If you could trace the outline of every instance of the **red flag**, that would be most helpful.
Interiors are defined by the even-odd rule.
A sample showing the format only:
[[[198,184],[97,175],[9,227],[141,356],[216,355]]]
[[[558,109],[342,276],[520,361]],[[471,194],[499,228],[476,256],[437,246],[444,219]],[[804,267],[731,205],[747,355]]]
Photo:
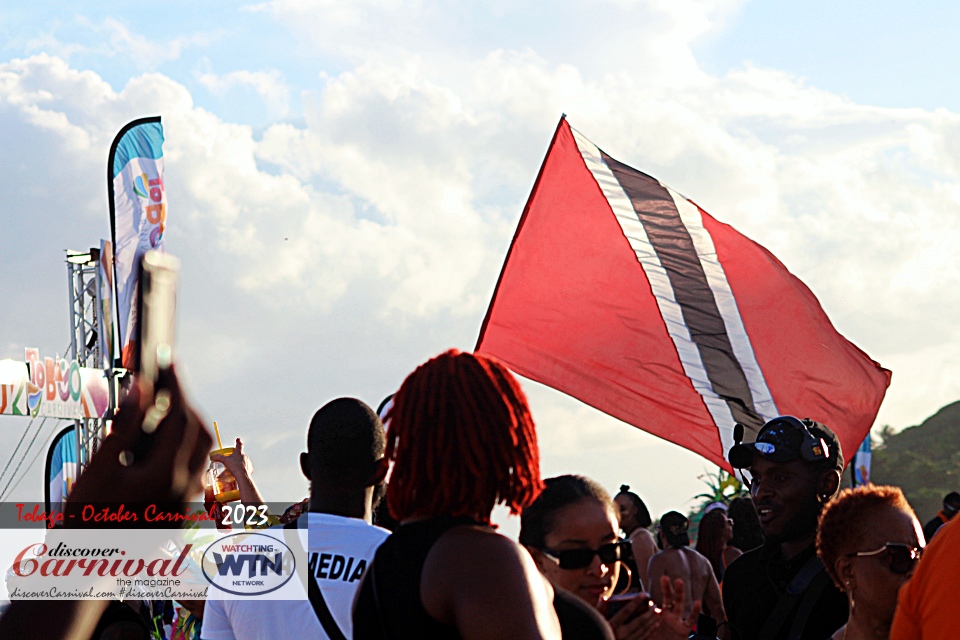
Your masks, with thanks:
[[[557,389],[641,429],[693,451],[730,471],[726,458],[737,421],[747,426],[745,441],[752,441],[762,423],[778,415],[809,417],[834,429],[849,460],[872,425],[892,375],[837,332],[810,290],[784,267],[771,253],[651,177],[611,158],[561,120],[523,213],[480,334],[476,350],[497,357],[521,375]]]

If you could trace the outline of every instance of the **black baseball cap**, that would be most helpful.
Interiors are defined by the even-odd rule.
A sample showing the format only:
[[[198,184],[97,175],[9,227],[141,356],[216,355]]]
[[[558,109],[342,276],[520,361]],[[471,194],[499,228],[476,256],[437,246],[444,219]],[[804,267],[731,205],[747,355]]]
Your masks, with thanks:
[[[787,462],[797,459],[814,464],[821,464],[826,467],[832,466],[841,471],[843,467],[843,459],[842,450],[836,434],[825,425],[806,418],[802,420],[792,416],[780,416],[769,421],[762,426],[754,442],[750,443],[737,443],[729,450],[728,459],[734,468],[746,468],[751,466],[755,454],[773,462]]]

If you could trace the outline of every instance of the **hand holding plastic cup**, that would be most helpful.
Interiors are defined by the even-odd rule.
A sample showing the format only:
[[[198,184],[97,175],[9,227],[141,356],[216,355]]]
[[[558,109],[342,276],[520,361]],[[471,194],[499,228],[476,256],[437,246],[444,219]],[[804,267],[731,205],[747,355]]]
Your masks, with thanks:
[[[213,498],[220,503],[232,502],[241,499],[236,478],[222,462],[214,459],[214,456],[232,456],[236,449],[232,447],[222,447],[218,426],[216,422],[214,422],[219,448],[210,452],[209,456],[211,461],[206,473],[205,484],[213,489]]]

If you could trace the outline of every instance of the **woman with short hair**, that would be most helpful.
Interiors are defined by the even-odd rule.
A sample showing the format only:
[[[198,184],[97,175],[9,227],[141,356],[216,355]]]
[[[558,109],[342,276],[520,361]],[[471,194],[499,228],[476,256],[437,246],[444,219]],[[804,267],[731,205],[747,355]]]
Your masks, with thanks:
[[[887,640],[896,608],[899,589],[911,576],[922,551],[924,538],[920,524],[899,487],[866,485],[852,489],[845,489],[825,506],[820,518],[817,540],[817,551],[830,577],[839,589],[847,594],[850,614],[847,624],[833,635],[834,640]]]

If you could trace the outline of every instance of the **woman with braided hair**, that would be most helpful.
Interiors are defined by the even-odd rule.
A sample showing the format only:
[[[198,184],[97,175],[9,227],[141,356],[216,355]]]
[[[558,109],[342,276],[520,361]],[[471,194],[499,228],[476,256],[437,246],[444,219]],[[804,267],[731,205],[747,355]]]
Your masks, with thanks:
[[[447,638],[488,639],[560,639],[562,627],[581,637],[613,638],[608,626],[595,611],[568,594],[553,590],[524,548],[492,530],[491,513],[496,504],[504,504],[517,515],[542,492],[536,431],[524,394],[510,372],[493,358],[450,350],[420,366],[402,383],[390,411],[385,460],[394,463],[386,494],[391,515],[401,524],[378,550],[358,592],[353,613],[355,639]],[[593,632],[582,632],[593,624]]]

